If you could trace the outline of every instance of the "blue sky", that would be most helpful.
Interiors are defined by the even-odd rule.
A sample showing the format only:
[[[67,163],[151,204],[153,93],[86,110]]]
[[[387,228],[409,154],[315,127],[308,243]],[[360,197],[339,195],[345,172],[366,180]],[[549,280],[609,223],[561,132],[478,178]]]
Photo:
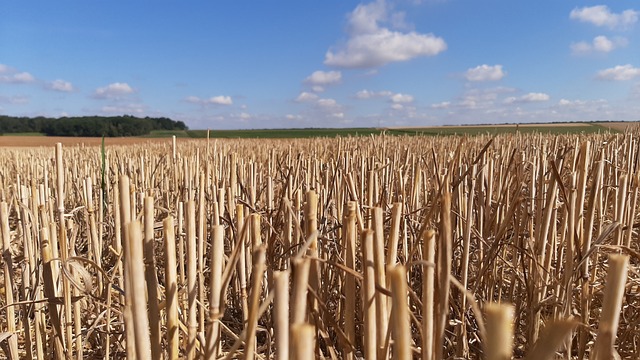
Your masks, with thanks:
[[[298,127],[425,126],[450,124],[640,119],[640,4],[636,1],[621,0],[608,3],[587,1],[547,0],[534,1],[490,0],[258,1],[54,1],[1,1],[0,12],[0,114],[20,116],[112,115],[165,116],[184,121],[193,129],[269,128]]]

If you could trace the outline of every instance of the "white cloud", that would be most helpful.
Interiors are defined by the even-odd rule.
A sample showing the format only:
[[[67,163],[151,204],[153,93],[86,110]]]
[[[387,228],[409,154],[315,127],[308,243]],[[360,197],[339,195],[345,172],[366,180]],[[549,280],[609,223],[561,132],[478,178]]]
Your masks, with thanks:
[[[59,79],[58,79],[46,84],[46,88],[52,90],[62,92],[70,92],[74,91],[74,87],[73,86],[70,82]]]
[[[337,106],[337,104],[336,100],[332,99],[327,99],[321,98],[323,99],[318,99],[317,103],[320,107],[327,108],[332,108]]]
[[[289,114],[288,114],[284,117],[288,120],[302,120],[303,118],[303,117],[299,115]]]
[[[340,71],[319,71],[314,72],[309,76],[305,79],[305,83],[313,85],[318,85],[323,86],[336,84],[340,82],[342,78],[342,75]]]
[[[324,92],[325,88],[323,86],[315,85],[316,86],[312,86],[312,90],[317,93]]]
[[[306,102],[315,101],[317,98],[318,100],[318,95],[313,93],[305,92],[301,92],[295,100],[297,102]]]
[[[502,65],[494,65],[492,66],[484,64],[474,67],[476,68],[471,68],[466,71],[465,76],[468,81],[478,82],[487,81],[496,81],[501,79],[506,75],[502,68]]]
[[[232,98],[229,96],[215,96],[208,99],[207,102],[212,104],[221,105],[232,105],[233,103]]]
[[[570,46],[572,53],[577,54],[584,54],[593,51],[593,48],[591,44],[585,41],[579,41],[581,42],[573,43]]]
[[[364,100],[379,98],[386,98],[392,104],[391,108],[395,110],[400,110],[403,108],[403,104],[408,104],[413,102],[414,98],[412,95],[400,93],[393,93],[393,92],[384,90],[380,91],[371,91],[366,89],[358,91],[355,95],[355,99]]]
[[[327,51],[324,62],[326,65],[346,68],[365,68],[378,67],[393,62],[407,61],[420,56],[433,56],[445,50],[447,46],[443,39],[432,34],[421,34],[414,31],[405,33],[380,26],[380,23],[386,22],[390,18],[397,23],[399,17],[394,13],[390,15],[384,0],[378,0],[368,4],[361,4],[350,14],[348,19],[349,37],[345,44],[335,49],[331,49]]]
[[[618,48],[626,46],[628,43],[628,39],[621,37],[617,37],[613,39],[610,39],[605,36],[596,36],[591,43],[583,41],[576,43],[571,44],[570,47],[574,54],[584,54],[594,52],[598,52],[607,53],[612,51]]]
[[[519,97],[509,97],[505,98],[503,102],[506,104],[523,103],[544,102],[549,100],[550,96],[545,93],[536,93],[532,92]]]
[[[13,81],[17,83],[27,83],[35,81],[35,79],[30,73],[26,72],[19,72],[21,73],[14,74],[13,77]]]
[[[101,99],[114,98],[118,98],[132,93],[135,91],[126,83],[115,82],[104,87],[97,88],[94,93],[94,97]]]
[[[625,65],[619,65],[614,67],[599,71],[596,77],[601,80],[623,81],[630,80],[636,77],[640,77],[640,68],[633,67],[630,63]]]
[[[233,101],[231,97],[227,96],[220,95],[218,96],[214,96],[206,99],[200,98],[196,96],[189,96],[185,98],[185,101],[193,104],[206,105],[232,105]]]
[[[361,90],[356,93],[355,96],[356,99],[361,99],[361,100],[374,98],[381,97],[387,97],[393,95],[393,93],[389,91],[371,91],[364,89],[366,90]]]
[[[544,93],[536,93],[532,92],[522,96],[521,99],[524,102],[542,102],[547,101],[551,98],[548,94]]]
[[[619,14],[611,12],[607,5],[598,5],[597,6],[578,8],[573,9],[570,14],[570,18],[576,20],[589,23],[601,27],[605,26],[611,29],[626,29],[630,27],[638,21],[638,11],[631,9],[625,10]]]
[[[559,100],[557,105],[563,107],[568,107],[581,106],[587,104],[587,102],[583,100],[568,100],[563,98]]]
[[[250,114],[245,112],[242,112],[238,114],[232,114],[231,117],[236,119],[240,119],[242,121],[247,121],[252,119],[254,117]]]
[[[609,52],[613,50],[615,48],[615,44],[605,36],[598,36],[594,38],[593,43],[593,47],[595,51],[605,52]]]
[[[396,103],[410,103],[414,101],[414,97],[410,95],[398,93],[393,95],[390,98],[391,102]]]
[[[35,80],[34,76],[27,72],[17,72],[13,69],[5,65],[0,64],[0,83],[22,84],[34,82]]]
[[[431,105],[431,108],[436,109],[447,109],[451,106],[451,102],[447,101],[442,101],[444,102],[436,103]]]

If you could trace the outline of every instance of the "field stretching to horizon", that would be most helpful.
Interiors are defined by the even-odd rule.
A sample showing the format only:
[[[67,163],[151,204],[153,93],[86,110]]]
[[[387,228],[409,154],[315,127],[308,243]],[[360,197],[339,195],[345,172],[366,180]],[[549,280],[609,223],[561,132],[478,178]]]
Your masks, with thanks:
[[[106,137],[106,145],[123,145],[150,142],[158,142],[158,139],[170,138],[174,136],[180,139],[204,139],[208,138],[225,139],[247,138],[264,139],[287,139],[324,137],[329,138],[379,135],[408,136],[469,136],[526,133],[536,133],[562,135],[571,134],[584,134],[617,133],[638,128],[639,122],[574,122],[572,123],[534,123],[512,124],[478,125],[460,125],[421,127],[361,128],[300,128],[278,129],[212,130],[153,130],[149,135],[125,137]],[[101,137],[77,137],[45,136],[45,133],[8,133],[0,137],[0,146],[16,146],[20,147],[41,146],[50,146],[59,142],[65,145],[83,145],[90,146],[101,145],[102,141]]]
[[[447,136],[377,133],[296,139],[137,139],[127,143],[86,143],[0,145],[0,231],[3,249],[0,282],[0,348],[9,359],[397,359],[634,359],[640,351],[640,246],[638,242],[638,213],[640,130],[627,128],[598,131],[527,132],[520,126],[505,133],[480,131]]]

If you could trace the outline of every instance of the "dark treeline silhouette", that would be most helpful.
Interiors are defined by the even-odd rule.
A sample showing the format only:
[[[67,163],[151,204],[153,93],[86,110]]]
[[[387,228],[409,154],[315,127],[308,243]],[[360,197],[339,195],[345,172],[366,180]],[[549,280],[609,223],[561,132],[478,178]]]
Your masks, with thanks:
[[[145,117],[141,118],[128,115],[110,117],[94,116],[50,118],[44,117],[16,117],[0,115],[0,134],[21,133],[33,132],[46,134],[48,136],[59,136],[110,137],[137,136],[149,134],[152,130],[188,130],[184,122],[162,117],[158,118]]]

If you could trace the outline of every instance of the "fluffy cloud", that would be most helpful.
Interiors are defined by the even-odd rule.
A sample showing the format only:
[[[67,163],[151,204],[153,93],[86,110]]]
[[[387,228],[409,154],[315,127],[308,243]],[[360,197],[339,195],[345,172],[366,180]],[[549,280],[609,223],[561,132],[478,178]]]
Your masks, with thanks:
[[[355,94],[355,98],[361,100],[365,100],[377,98],[387,98],[392,104],[392,109],[398,110],[402,108],[402,104],[412,103],[414,101],[414,97],[412,95],[399,93],[394,93],[390,91],[382,90],[384,91],[371,91],[366,89],[359,91]]]
[[[307,102],[314,101],[318,99],[318,95],[313,93],[305,92],[301,92],[295,100],[297,102]]]
[[[289,114],[288,114],[284,117],[288,120],[302,120],[303,118],[303,117],[299,115]]]
[[[207,101],[212,104],[221,105],[232,105],[233,103],[232,98],[229,96],[216,96],[209,98]]]
[[[523,103],[544,102],[549,100],[550,96],[545,93],[536,93],[532,92],[519,97],[508,97],[504,99],[504,104]]]
[[[347,68],[367,68],[378,67],[393,62],[407,61],[420,56],[433,56],[445,50],[447,46],[443,39],[432,34],[421,34],[414,31],[404,33],[381,26],[380,24],[392,20],[397,23],[399,16],[395,13],[390,14],[384,0],[378,0],[368,4],[360,4],[349,16],[348,21],[349,37],[345,44],[327,52],[324,60],[325,65]]]
[[[576,43],[571,44],[571,49],[574,54],[584,54],[594,52],[598,52],[607,53],[613,51],[614,49],[626,46],[628,44],[628,40],[625,38],[619,37],[612,39],[610,39],[605,36],[598,36],[593,39],[592,43],[590,43],[583,41]]]
[[[640,68],[636,68],[629,64],[624,65],[619,65],[612,68],[605,69],[598,72],[596,77],[601,80],[623,81],[630,80],[636,77],[640,77]]]
[[[59,79],[58,79],[46,84],[46,88],[50,90],[62,92],[70,92],[74,91],[74,87],[73,86],[70,82]]]
[[[115,82],[104,87],[97,88],[94,93],[94,98],[104,99],[119,98],[133,93],[135,91],[126,83]]]
[[[355,95],[355,98],[363,100],[368,99],[382,97],[386,97],[391,96],[394,94],[392,92],[388,91],[380,91],[376,92],[374,91],[370,91],[365,89],[365,90],[358,91]]]
[[[323,86],[336,84],[340,82],[342,78],[342,75],[340,71],[315,71],[309,76],[305,79],[305,83],[312,85],[316,85]]]
[[[431,105],[431,108],[436,109],[446,109],[450,108],[451,104],[451,102],[447,101],[442,101],[444,102],[436,103]]]
[[[414,97],[410,95],[398,93],[393,95],[390,98],[391,102],[396,103],[410,103],[414,101]]]
[[[496,65],[492,66],[484,64],[478,66],[474,68],[468,69],[465,76],[468,81],[478,82],[487,81],[496,81],[502,79],[506,75],[502,68],[502,65]]]
[[[22,84],[34,82],[35,80],[34,76],[27,72],[18,72],[14,69],[4,64],[0,64],[0,83]]]
[[[205,99],[194,96],[188,96],[185,101],[193,104],[206,105],[232,105],[233,101],[231,97],[227,96],[220,95]]]
[[[557,105],[563,107],[570,107],[581,106],[587,104],[587,101],[581,100],[568,100],[563,98],[558,101]]]
[[[578,8],[573,9],[570,14],[570,18],[576,20],[593,24],[600,27],[606,26],[611,29],[625,29],[630,27],[638,21],[638,11],[631,9],[625,10],[621,13],[617,14],[611,12],[607,5],[598,5],[597,6]]]
[[[327,99],[321,98],[323,99],[318,99],[317,104],[320,107],[329,109],[330,108],[334,108],[338,106],[336,100],[328,98],[329,99]]]

